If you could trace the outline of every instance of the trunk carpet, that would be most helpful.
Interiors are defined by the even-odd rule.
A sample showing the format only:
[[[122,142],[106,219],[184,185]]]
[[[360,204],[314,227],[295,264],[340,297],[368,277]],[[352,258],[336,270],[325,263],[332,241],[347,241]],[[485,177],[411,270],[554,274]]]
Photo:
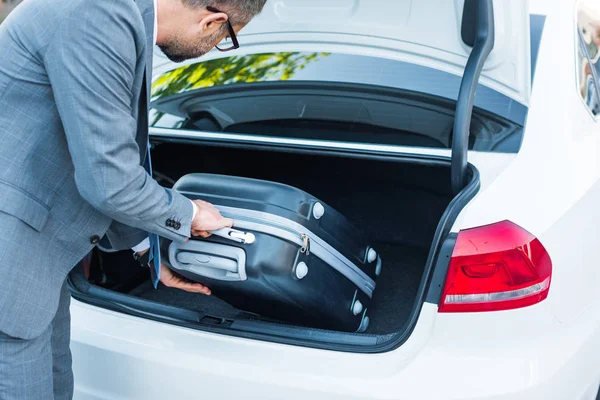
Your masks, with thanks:
[[[413,309],[415,299],[421,280],[429,249],[424,250],[410,247],[394,245],[378,245],[378,249],[384,263],[381,274],[378,278],[376,287],[369,313],[371,322],[367,333],[378,334],[384,334],[398,332],[402,327]]]
[[[230,319],[236,317],[239,311],[227,303],[214,296],[207,296],[199,294],[190,293],[180,290],[166,287],[160,283],[156,291],[149,279],[133,290],[129,294],[145,299],[181,308],[197,311],[205,314],[211,316]]]
[[[385,263],[381,275],[378,280],[376,289],[369,313],[371,323],[367,333],[374,334],[384,334],[396,332],[401,329],[413,307],[414,302],[428,251],[404,246],[379,244],[377,247]],[[197,311],[212,316],[232,319],[238,315],[240,311],[214,296],[207,296],[185,292],[180,290],[168,288],[161,284],[156,291],[148,279],[128,294],[149,300],[177,307]]]

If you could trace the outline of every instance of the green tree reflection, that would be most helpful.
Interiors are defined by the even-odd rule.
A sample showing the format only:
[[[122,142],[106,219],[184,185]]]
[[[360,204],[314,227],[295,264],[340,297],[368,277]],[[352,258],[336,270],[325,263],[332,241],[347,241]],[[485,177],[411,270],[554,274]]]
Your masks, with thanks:
[[[282,52],[229,57],[201,62],[181,67],[168,72],[159,77],[152,85],[152,100],[154,101],[168,96],[195,89],[228,84],[287,80],[293,77],[295,73],[304,68],[312,62],[329,55],[329,53],[316,53]],[[156,124],[164,114],[159,112],[156,115],[152,125]]]

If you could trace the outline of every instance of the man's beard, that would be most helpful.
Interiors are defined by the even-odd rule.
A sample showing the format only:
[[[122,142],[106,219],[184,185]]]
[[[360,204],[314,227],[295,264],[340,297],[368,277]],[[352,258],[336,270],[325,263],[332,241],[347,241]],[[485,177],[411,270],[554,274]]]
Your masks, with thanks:
[[[164,54],[172,61],[176,63],[179,63],[189,59],[197,58],[209,52],[214,46],[213,45],[222,34],[221,32],[216,32],[211,36],[190,44],[186,43],[178,37],[164,45],[160,45],[159,47]]]

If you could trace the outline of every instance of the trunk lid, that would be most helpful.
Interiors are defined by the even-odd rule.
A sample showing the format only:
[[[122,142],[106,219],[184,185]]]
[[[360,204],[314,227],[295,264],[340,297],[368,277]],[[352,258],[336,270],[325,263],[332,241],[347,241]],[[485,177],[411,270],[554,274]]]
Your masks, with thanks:
[[[409,76],[403,76],[403,86],[418,92],[440,95],[440,88],[452,86],[452,90],[441,95],[456,101],[454,124],[451,130],[452,186],[455,193],[459,192],[467,182],[467,158],[475,91],[479,87],[477,105],[485,109],[502,104],[500,114],[522,125],[527,112],[531,81],[530,23],[528,2],[519,0],[459,0],[443,2],[432,0],[377,1],[371,2],[356,0],[280,0],[266,5],[262,14],[250,23],[240,37],[241,47],[235,53],[239,55],[282,52],[330,52],[371,56],[383,61],[391,60],[441,74],[424,74],[414,77],[422,87],[415,89]],[[387,80],[395,78],[384,65],[379,72],[375,62],[364,75],[379,78],[378,84],[385,86]],[[158,55],[155,59],[155,74],[161,74],[174,68],[172,63]],[[203,61],[224,58],[219,51],[213,51],[203,57]],[[456,77],[461,83],[449,82]],[[519,116],[511,118],[514,109]],[[353,65],[347,65],[344,69],[352,69]],[[189,60],[188,65],[199,61]],[[399,68],[397,74],[404,74]]]
[[[472,49],[463,39],[469,37],[469,27],[474,25],[475,16],[473,12],[464,13],[465,0],[441,1],[434,0],[369,0],[280,0],[273,2],[268,2],[263,12],[240,33],[240,49],[230,54],[242,55],[262,52],[281,51],[282,46],[288,51],[305,51],[332,52],[369,55],[411,63],[462,76]],[[520,0],[493,0],[495,34],[494,46],[482,70],[480,83],[524,105],[528,105],[531,80],[528,1]],[[162,71],[175,68],[158,50],[155,57],[155,68],[159,66]],[[223,57],[217,50],[203,56],[202,60]],[[193,63],[199,60],[189,60]]]

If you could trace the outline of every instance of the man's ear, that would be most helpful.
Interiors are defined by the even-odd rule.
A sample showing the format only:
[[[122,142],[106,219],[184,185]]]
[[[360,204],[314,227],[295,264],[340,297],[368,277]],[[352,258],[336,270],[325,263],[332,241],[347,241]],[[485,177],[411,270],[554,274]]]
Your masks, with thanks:
[[[212,12],[207,11],[207,12],[202,14],[201,19],[199,22],[201,30],[206,33],[211,33],[219,29],[221,25],[227,22],[228,17],[225,13],[219,12]]]

